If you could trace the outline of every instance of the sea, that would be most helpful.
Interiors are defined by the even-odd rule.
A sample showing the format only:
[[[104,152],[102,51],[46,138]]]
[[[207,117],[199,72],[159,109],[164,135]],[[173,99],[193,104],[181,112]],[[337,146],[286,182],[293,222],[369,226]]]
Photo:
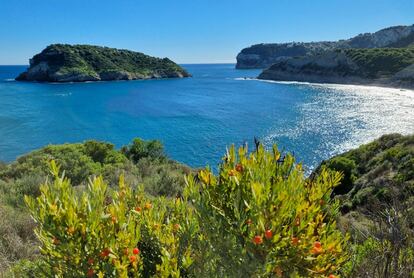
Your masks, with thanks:
[[[189,64],[183,66],[194,77],[179,79],[54,84],[48,83],[15,82],[14,78],[28,66],[0,66],[0,161],[9,162],[26,153],[49,144],[80,142],[91,139],[110,142],[118,148],[131,142],[133,138],[156,139],[162,142],[169,157],[193,167],[209,166],[216,170],[229,145],[247,145],[253,150],[255,137],[269,149],[276,143],[281,151],[293,153],[298,161],[302,163],[308,172],[315,168],[321,161],[366,143],[388,133],[414,134],[414,91],[364,86],[263,81],[255,79],[261,70],[236,70],[234,64]]]

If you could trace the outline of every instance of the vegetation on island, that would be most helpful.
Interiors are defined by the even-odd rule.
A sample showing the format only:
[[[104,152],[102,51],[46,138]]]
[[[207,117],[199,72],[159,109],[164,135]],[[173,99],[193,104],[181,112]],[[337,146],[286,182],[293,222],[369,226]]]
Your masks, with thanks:
[[[112,144],[93,141],[83,143],[48,146],[1,167],[0,176],[0,212],[7,220],[0,225],[0,271],[10,276],[27,277],[49,277],[53,274],[65,277],[272,277],[409,277],[414,274],[414,244],[412,216],[413,158],[413,136],[390,135],[325,162],[308,178],[292,155],[280,153],[276,147],[266,151],[262,145],[249,152],[245,146],[236,150],[233,146],[227,151],[216,173],[207,168],[199,171],[192,170],[165,157],[160,142],[136,140],[117,151]],[[374,205],[375,211],[367,213]]]
[[[104,47],[89,45],[52,44],[36,55],[30,61],[30,68],[15,79],[17,80],[61,82],[74,81],[122,80],[175,77],[188,77],[189,75],[183,68],[167,58],[157,58],[146,55],[142,53],[127,50]]]

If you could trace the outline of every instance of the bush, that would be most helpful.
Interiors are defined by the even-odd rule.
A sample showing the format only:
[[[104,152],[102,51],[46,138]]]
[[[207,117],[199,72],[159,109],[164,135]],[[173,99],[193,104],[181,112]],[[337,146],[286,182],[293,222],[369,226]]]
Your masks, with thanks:
[[[132,143],[128,146],[123,147],[121,151],[130,159],[136,164],[140,159],[144,158],[159,159],[165,159],[165,155],[164,153],[163,146],[160,141],[155,140],[149,141],[144,141],[139,138],[135,138]]]
[[[365,241],[361,244],[354,245],[354,249],[352,254],[352,258],[347,265],[350,277],[376,277],[380,278],[395,277],[414,277],[414,232],[410,224],[410,214],[412,207],[400,203],[397,199],[393,198],[394,204],[383,210],[378,210],[374,213],[375,221],[368,232],[360,232],[356,231],[356,236],[365,237]]]
[[[296,165],[292,156],[288,155],[282,161],[276,147],[270,154],[260,146],[256,152],[248,155],[247,149],[241,148],[237,157],[233,147],[229,150],[217,176],[207,169],[187,178],[188,183],[182,198],[147,197],[142,190],[134,190],[125,183],[122,175],[117,190],[108,188],[101,177],[93,179],[82,194],[74,190],[68,179],[61,176],[55,162],[51,163],[53,182],[41,185],[39,198],[25,197],[26,202],[34,219],[38,224],[36,233],[40,241],[42,257],[56,275],[80,277],[84,276],[135,277],[225,276],[278,276],[282,277],[317,276],[324,277],[341,272],[341,268],[348,256],[344,249],[347,238],[342,235],[336,227],[335,220],[339,203],[330,201],[329,197],[333,187],[339,183],[341,174],[323,170],[321,176],[311,182],[305,179],[300,165]]]
[[[343,173],[343,177],[341,181],[339,186],[335,188],[334,193],[340,195],[348,193],[353,188],[353,184],[356,179],[356,165],[354,161],[345,157],[336,157],[326,162],[326,167],[332,170],[337,171]]]
[[[216,254],[211,258],[218,264],[213,267],[215,273],[231,274],[236,277],[277,275],[281,277],[314,276],[327,276],[339,272],[347,257],[344,247],[346,239],[337,229],[335,220],[338,210],[338,203],[329,201],[332,188],[338,184],[341,178],[339,173],[322,170],[321,175],[313,181],[306,180],[300,165],[295,164],[294,158],[289,154],[281,160],[276,146],[272,152],[266,152],[261,145],[255,153],[247,154],[247,148],[240,148],[237,156],[233,147],[226,155],[217,177],[208,169],[199,173],[200,186],[194,178],[189,178],[187,191],[197,212],[200,228]]]
[[[54,183],[47,183],[41,186],[41,196],[37,198],[27,197],[25,199],[33,217],[39,225],[35,231],[41,243],[41,252],[47,263],[56,275],[76,277],[86,276],[91,277],[103,275],[107,276],[126,277],[130,275],[141,276],[145,273],[165,277],[169,275],[176,278],[191,265],[191,248],[189,243],[197,229],[190,210],[180,199],[168,200],[162,197],[152,200],[144,196],[143,191],[134,191],[125,184],[121,175],[118,191],[111,191],[101,178],[95,178],[81,195],[74,190],[68,179],[59,176],[59,169],[52,160],[51,166],[54,179]]]

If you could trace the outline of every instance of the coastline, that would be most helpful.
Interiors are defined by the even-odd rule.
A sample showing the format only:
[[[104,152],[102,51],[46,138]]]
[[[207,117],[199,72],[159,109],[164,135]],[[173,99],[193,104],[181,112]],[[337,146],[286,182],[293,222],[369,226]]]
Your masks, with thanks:
[[[360,82],[350,81],[342,80],[346,82],[342,82],[331,80],[333,81],[325,80],[321,81],[305,80],[293,80],[295,79],[278,80],[262,78],[256,78],[252,80],[272,83],[287,84],[296,84],[319,85],[323,86],[326,85],[334,85],[353,86],[357,86],[377,88],[384,88],[400,90],[409,91],[414,91],[414,85],[405,85],[389,83],[375,82],[369,82],[368,80]],[[360,79],[363,80],[365,79]]]

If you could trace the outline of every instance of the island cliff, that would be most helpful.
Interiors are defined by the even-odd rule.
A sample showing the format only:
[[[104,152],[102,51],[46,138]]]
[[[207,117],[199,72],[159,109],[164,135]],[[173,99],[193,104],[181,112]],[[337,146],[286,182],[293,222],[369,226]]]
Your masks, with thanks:
[[[316,55],[328,51],[336,49],[361,48],[372,48],[395,47],[406,47],[414,43],[414,25],[409,26],[396,26],[383,29],[374,33],[365,33],[346,40],[318,42],[309,42],[305,43],[301,42],[279,43],[275,43],[257,44],[242,50],[237,56],[237,61],[236,68],[240,69],[257,68],[265,68],[269,67],[275,63],[279,62],[291,57],[306,56]]]
[[[340,49],[324,52],[318,55],[289,58],[274,64],[259,75],[259,79],[282,81],[294,81],[324,83],[359,84],[364,85],[375,85],[408,88],[414,88],[414,47],[406,48],[383,48],[361,49]]]
[[[49,46],[30,60],[30,66],[27,71],[20,74],[15,80],[22,81],[59,82],[109,81],[112,80],[128,80],[162,78],[181,78],[191,76],[183,68],[167,58],[156,58],[138,52],[98,46],[84,45],[53,44]]]

